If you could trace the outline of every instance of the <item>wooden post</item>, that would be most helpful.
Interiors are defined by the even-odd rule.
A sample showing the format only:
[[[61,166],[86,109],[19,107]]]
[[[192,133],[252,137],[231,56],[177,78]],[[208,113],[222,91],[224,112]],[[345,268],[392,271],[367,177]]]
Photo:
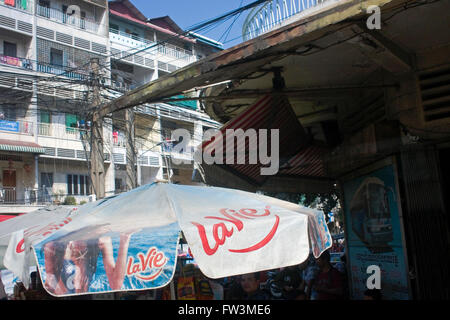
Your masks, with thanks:
[[[135,148],[134,121],[134,112],[133,108],[129,108],[125,110],[125,118],[126,140],[126,185],[127,191],[131,190],[137,187],[137,178],[136,165],[138,161]]]
[[[91,189],[91,193],[95,193],[97,199],[101,199],[105,197],[105,172],[103,148],[103,125],[102,123],[103,119],[96,110],[92,116],[91,133],[90,167]],[[100,98],[99,77],[99,58],[91,58],[91,68],[93,91],[93,96],[92,105],[94,108],[100,106],[101,102]]]

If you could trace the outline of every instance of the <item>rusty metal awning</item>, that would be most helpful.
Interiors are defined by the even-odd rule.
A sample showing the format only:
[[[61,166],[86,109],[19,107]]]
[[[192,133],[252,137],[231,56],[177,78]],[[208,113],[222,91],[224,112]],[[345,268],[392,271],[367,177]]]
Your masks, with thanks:
[[[261,174],[261,169],[268,166],[261,163],[260,158],[256,164],[251,164],[249,150],[253,149],[259,155],[261,140],[258,136],[258,146],[253,146],[251,139],[246,138],[244,143],[238,144],[236,130],[241,129],[243,134],[248,133],[250,129],[255,130],[256,135],[262,129],[266,129],[268,138],[267,149],[270,154],[271,147],[270,134],[271,129],[279,129],[279,174],[288,175],[297,175],[313,177],[325,177],[325,172],[321,157],[325,149],[313,145],[313,141],[308,136],[292,110],[288,99],[284,95],[275,93],[265,96],[258,100],[245,111],[224,125],[220,130],[221,134],[204,141],[201,147],[204,153],[214,154],[216,150],[223,150],[223,164],[217,164],[246,180],[261,185],[267,180],[268,176]],[[245,164],[237,164],[237,156],[239,152],[245,153]],[[226,160],[230,155],[230,150],[233,150],[235,163],[227,165]]]

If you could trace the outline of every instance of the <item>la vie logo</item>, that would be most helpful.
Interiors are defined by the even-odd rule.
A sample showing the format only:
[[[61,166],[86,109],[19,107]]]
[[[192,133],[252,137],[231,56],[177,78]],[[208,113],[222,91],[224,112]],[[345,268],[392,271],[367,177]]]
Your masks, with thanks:
[[[227,239],[232,237],[237,232],[245,231],[245,225],[243,221],[256,219],[273,215],[269,206],[266,206],[262,212],[258,212],[258,210],[248,208],[237,210],[229,209],[225,208],[220,210],[220,216],[206,216],[205,219],[211,219],[219,222],[214,224],[212,228],[212,233],[209,237],[211,241],[208,238],[206,229],[203,224],[196,222],[191,222],[197,229],[202,245],[204,251],[209,257],[216,253],[220,246],[224,245]],[[274,222],[270,230],[262,239],[262,240],[249,247],[236,249],[228,249],[229,252],[238,253],[246,253],[258,250],[267,245],[274,237],[277,231],[281,217],[275,214],[274,217]]]
[[[141,280],[146,281],[152,281],[158,278],[161,274],[165,265],[168,263],[168,259],[163,252],[159,250],[155,247],[150,247],[145,255],[141,252],[137,254],[138,260],[136,263],[133,257],[128,257],[127,268],[126,272],[128,276],[133,276]]]

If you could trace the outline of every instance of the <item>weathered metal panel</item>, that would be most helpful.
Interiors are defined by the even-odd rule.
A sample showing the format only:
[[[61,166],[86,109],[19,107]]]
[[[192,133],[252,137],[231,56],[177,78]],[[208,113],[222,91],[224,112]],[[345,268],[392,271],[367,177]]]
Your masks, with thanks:
[[[444,206],[437,153],[436,149],[432,147],[418,149],[409,150],[402,153],[401,160],[406,207],[404,217],[408,246],[409,260],[413,267],[412,271],[416,278],[412,281],[418,299],[450,299],[450,265],[448,256],[450,249],[449,218]]]

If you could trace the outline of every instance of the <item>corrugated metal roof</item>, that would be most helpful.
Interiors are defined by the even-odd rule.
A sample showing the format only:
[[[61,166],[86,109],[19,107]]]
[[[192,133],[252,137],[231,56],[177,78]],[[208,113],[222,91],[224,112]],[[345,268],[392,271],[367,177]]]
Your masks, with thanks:
[[[259,129],[279,129],[279,145],[280,169],[278,174],[298,176],[323,177],[326,176],[322,159],[322,154],[326,149],[311,145],[311,141],[306,134],[291,107],[288,100],[284,95],[275,94],[273,95],[266,95],[251,106],[245,111],[227,123],[220,129],[223,138],[213,139],[203,142],[202,147],[204,152],[210,153],[216,148],[218,143],[222,143],[223,147],[224,159],[226,159],[227,138],[226,129],[241,129],[245,131],[249,129],[254,129],[258,132]],[[245,147],[245,164],[235,164],[223,165],[240,176],[257,183],[262,184],[269,177],[261,175],[261,168],[268,167],[260,163],[259,158],[257,164],[249,164],[249,141],[247,139],[244,146],[229,145],[229,148],[234,147],[234,151],[235,155]],[[271,150],[269,142],[267,150]]]

